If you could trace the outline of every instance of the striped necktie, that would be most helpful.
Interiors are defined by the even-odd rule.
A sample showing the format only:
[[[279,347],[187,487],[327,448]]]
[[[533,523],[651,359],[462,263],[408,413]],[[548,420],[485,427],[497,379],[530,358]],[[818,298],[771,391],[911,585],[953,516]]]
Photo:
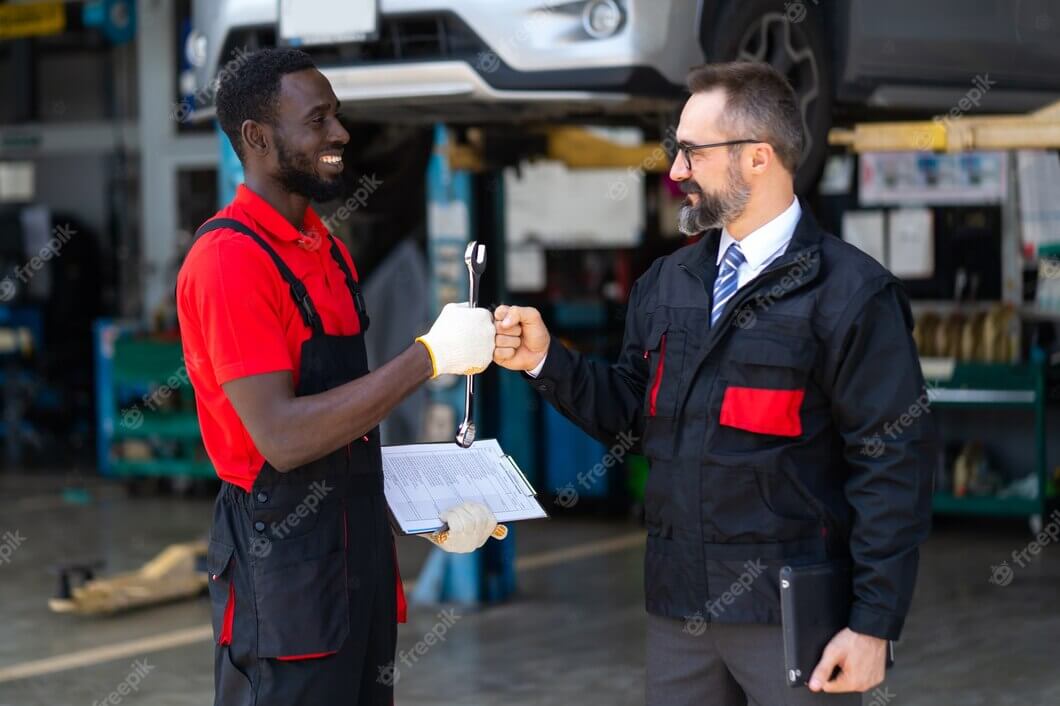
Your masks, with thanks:
[[[738,287],[738,267],[746,261],[738,243],[731,243],[723,258],[721,267],[715,281],[714,285],[711,315],[711,327],[715,324],[723,311],[726,304],[736,292]]]

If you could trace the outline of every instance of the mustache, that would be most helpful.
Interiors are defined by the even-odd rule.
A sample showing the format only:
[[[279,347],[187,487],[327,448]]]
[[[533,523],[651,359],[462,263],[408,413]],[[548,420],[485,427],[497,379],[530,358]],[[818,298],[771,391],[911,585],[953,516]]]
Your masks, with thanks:
[[[694,194],[702,195],[703,192],[700,186],[692,180],[688,180],[680,183],[680,189],[685,195]]]

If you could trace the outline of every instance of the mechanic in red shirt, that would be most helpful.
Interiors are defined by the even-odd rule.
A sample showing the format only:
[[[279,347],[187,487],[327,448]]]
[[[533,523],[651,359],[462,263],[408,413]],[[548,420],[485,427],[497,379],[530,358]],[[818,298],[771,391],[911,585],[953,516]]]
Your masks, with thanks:
[[[186,362],[194,389],[204,445],[223,483],[216,502],[207,559],[215,637],[216,704],[272,706],[307,704],[391,705],[393,680],[385,678],[394,660],[398,612],[405,612],[383,488],[378,423],[424,381],[440,374],[470,374],[484,370],[492,359],[496,333],[488,310],[450,303],[428,333],[376,372],[368,372],[363,336],[369,323],[355,268],[347,249],[330,234],[308,204],[341,195],[342,150],[350,137],[338,119],[339,104],[329,83],[304,52],[287,48],[258,51],[221,81],[216,98],[218,119],[244,165],[246,178],[232,203],[201,227],[177,278],[177,307]],[[451,532],[441,548],[465,553],[483,545],[497,523],[487,508],[468,502],[442,515]]]

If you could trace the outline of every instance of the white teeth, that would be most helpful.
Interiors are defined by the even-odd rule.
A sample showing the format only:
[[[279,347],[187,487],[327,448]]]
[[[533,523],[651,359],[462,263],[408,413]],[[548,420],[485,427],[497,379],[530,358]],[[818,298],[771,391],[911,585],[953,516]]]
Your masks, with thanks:
[[[342,156],[322,156],[320,161],[330,164],[342,164]]]

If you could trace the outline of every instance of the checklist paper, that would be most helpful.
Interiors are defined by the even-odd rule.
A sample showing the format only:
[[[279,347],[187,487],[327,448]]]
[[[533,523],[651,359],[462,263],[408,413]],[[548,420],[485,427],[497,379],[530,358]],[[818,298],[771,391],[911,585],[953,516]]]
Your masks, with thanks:
[[[466,501],[480,502],[490,508],[499,523],[530,519],[546,518],[547,514],[536,499],[536,493],[512,458],[505,454],[495,439],[477,440],[470,448],[464,449],[451,442],[389,446],[382,449],[385,496],[392,516],[402,534],[413,534],[436,531],[444,527],[439,514]]]

